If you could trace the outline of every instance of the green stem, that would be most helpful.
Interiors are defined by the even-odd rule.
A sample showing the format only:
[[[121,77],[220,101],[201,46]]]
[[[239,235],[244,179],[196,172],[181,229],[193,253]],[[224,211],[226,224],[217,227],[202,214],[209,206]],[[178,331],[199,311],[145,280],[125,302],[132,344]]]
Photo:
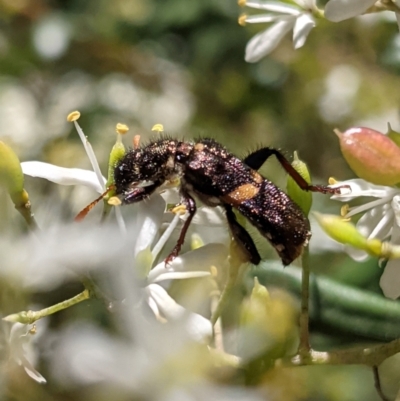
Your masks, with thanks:
[[[111,210],[112,210],[112,206],[108,204],[106,200],[104,200],[103,205],[103,209],[101,217],[101,223],[104,223],[110,214]]]
[[[211,324],[214,326],[216,323],[226,305],[231,297],[232,291],[235,285],[239,272],[241,264],[236,263],[231,261],[229,268],[229,273],[228,278],[217,305],[211,316]]]
[[[38,311],[34,311],[30,310],[28,311],[24,311],[4,317],[3,320],[13,322],[19,322],[25,324],[32,324],[38,320],[42,318],[50,315],[70,307],[74,305],[90,298],[90,292],[87,288],[83,292],[69,299],[56,304]]]
[[[302,260],[301,299],[300,329],[300,342],[298,351],[301,356],[307,357],[310,349],[309,336],[309,281],[310,277],[309,256],[309,251],[308,246],[304,250],[302,256]]]
[[[310,290],[310,317],[313,322],[322,324],[344,331],[348,334],[355,334],[370,339],[384,341],[389,341],[400,337],[400,303],[386,299],[379,295],[343,284],[326,277],[312,275]],[[301,293],[301,270],[291,266],[283,268],[281,264],[276,262],[264,262],[251,272],[251,276],[257,276],[262,284],[279,286],[297,295]]]
[[[22,205],[16,206],[15,205],[16,210],[22,215],[26,222],[29,229],[33,231],[37,231],[39,228],[37,224],[33,214],[31,210],[31,205],[30,201],[29,201]]]
[[[317,365],[357,365],[378,366],[386,359],[400,352],[400,339],[397,339],[389,343],[376,345],[369,347],[359,347],[335,351],[323,352],[312,350],[310,350],[310,359],[304,360],[299,354],[288,358],[285,358],[277,362],[280,366],[294,366]]]

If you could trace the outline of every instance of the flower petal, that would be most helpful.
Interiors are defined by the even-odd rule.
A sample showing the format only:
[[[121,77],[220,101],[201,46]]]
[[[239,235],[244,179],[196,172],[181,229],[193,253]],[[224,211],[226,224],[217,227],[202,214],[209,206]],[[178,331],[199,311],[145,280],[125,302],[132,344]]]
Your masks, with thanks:
[[[333,185],[330,185],[331,188],[335,188],[346,185],[350,186],[351,190],[350,195],[346,190],[346,193],[334,195],[330,198],[332,199],[339,200],[345,202],[349,201],[362,196],[374,197],[379,198],[383,198],[394,195],[399,190],[386,186],[372,184],[362,179],[353,179],[351,180],[343,181]]]
[[[27,162],[22,162],[21,166],[24,174],[34,177],[40,177],[61,185],[83,185],[93,189],[100,194],[103,192],[103,188],[100,184],[95,173],[92,171],[74,168],[65,168],[42,162],[34,161],[29,161]],[[103,176],[104,184],[106,180]]]
[[[389,233],[393,223],[393,212],[388,203],[380,206],[375,207],[364,214],[357,223],[356,226],[357,230],[364,236],[370,239],[373,238],[377,238],[383,241]]]
[[[176,303],[162,287],[156,284],[151,284],[145,288],[156,303],[160,312],[164,315],[167,320],[177,320],[182,319],[186,320],[186,327],[189,334],[197,341],[202,341],[208,338],[212,335],[212,326],[209,320],[198,314],[190,312],[188,310]]]
[[[151,246],[155,238],[159,231],[164,213],[165,207],[165,203],[162,197],[158,194],[154,194],[145,202],[141,202],[136,205],[136,220],[132,227],[141,227],[135,245],[134,254],[136,258],[138,253]]]
[[[297,49],[303,46],[311,29],[315,27],[315,22],[313,18],[308,14],[303,14],[298,17],[294,26],[293,32],[293,36],[294,48]]]
[[[211,207],[201,206],[197,211],[192,221],[192,224],[203,225],[207,226],[220,227],[227,227],[227,222],[225,214],[221,207]]]
[[[362,14],[370,7],[374,4],[376,0],[329,0],[325,7],[325,18],[333,22],[337,22],[345,20]]]
[[[397,226],[400,226],[400,195],[395,195],[397,196],[394,196],[391,203],[392,209],[394,213],[395,222]]]
[[[265,10],[278,13],[295,15],[299,15],[301,11],[297,8],[280,2],[267,1],[269,2],[263,1],[252,0],[250,1],[246,1],[246,6],[252,8]]]
[[[165,269],[166,271],[157,276],[152,282],[155,283],[166,280],[178,279],[199,278],[208,276],[212,273],[204,271],[192,271],[182,272],[168,271]]]
[[[370,257],[367,252],[364,251],[359,249],[354,248],[349,246],[345,246],[344,249],[345,251],[354,261],[361,262],[365,261]]]
[[[274,50],[277,46],[286,33],[288,33],[293,27],[295,23],[296,18],[293,17],[287,20],[282,20],[276,23],[264,31],[254,36],[248,43],[246,47],[245,56],[245,60],[252,63],[258,61],[265,56]]]
[[[382,289],[385,296],[392,299],[396,299],[400,297],[400,259],[392,259],[394,260],[389,260],[381,277],[380,282],[380,286]],[[394,224],[392,232],[391,242],[396,244],[400,244],[400,227]]]
[[[255,14],[246,17],[245,22],[250,24],[253,23],[268,23],[273,22],[277,20],[283,19],[284,17],[283,15],[263,14]]]
[[[46,379],[41,375],[25,357],[21,357],[21,364],[28,375],[30,377],[34,380],[40,384],[44,384],[47,383]]]
[[[29,345],[32,336],[29,331],[30,329],[28,325],[19,323],[14,323],[10,331],[10,336],[9,340],[10,346],[10,355],[18,364],[22,366],[26,372],[32,379],[41,384],[45,384],[46,380],[34,367],[27,357],[29,353],[24,347],[24,345]]]
[[[301,8],[305,10],[314,10],[316,7],[316,1],[314,0],[294,0],[299,6]]]
[[[87,138],[84,134],[83,131],[79,125],[77,121],[73,121],[74,125],[79,135],[86,152],[97,178],[100,185],[102,184],[102,176],[99,164],[98,163],[96,156],[90,143]],[[104,184],[101,192],[104,192],[105,188]]]
[[[180,272],[184,271],[199,272],[209,272],[209,270],[212,265],[217,266],[221,266],[224,262],[228,254],[228,250],[225,245],[216,243],[211,243],[204,246],[184,254],[178,257],[168,266],[169,270],[166,270],[164,261],[155,266],[149,273],[147,282],[152,283],[156,281],[160,281],[159,275],[160,276],[170,271]]]

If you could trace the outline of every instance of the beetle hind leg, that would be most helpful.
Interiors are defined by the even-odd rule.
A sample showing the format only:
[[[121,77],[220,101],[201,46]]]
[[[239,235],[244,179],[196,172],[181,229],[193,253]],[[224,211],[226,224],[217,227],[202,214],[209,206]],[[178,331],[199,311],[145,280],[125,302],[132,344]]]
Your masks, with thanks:
[[[252,238],[246,230],[239,224],[233,211],[231,205],[224,205],[226,215],[232,235],[245,254],[246,254],[250,262],[255,265],[259,265],[261,258]]]

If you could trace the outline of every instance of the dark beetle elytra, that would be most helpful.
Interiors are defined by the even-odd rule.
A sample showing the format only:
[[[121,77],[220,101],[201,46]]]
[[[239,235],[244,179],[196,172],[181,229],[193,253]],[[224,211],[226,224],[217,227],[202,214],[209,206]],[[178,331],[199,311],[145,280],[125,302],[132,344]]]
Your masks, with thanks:
[[[302,189],[327,193],[335,193],[339,190],[321,186],[309,185],[279,151],[267,147],[257,150],[242,160],[229,153],[222,145],[212,139],[201,139],[196,142],[186,142],[168,138],[164,138],[153,142],[146,146],[130,150],[117,164],[114,171],[116,195],[120,197],[123,204],[135,203],[147,198],[166,181],[180,178],[180,187],[181,203],[186,206],[189,215],[183,226],[177,243],[165,262],[171,262],[179,253],[189,226],[196,212],[195,196],[207,206],[223,206],[233,236],[253,264],[258,264],[261,259],[258,251],[250,235],[238,222],[232,208],[236,209],[249,220],[272,245],[280,256],[284,265],[288,265],[299,256],[311,237],[309,221],[298,206],[280,189],[257,172],[260,167],[271,155],[275,155],[281,164]]]

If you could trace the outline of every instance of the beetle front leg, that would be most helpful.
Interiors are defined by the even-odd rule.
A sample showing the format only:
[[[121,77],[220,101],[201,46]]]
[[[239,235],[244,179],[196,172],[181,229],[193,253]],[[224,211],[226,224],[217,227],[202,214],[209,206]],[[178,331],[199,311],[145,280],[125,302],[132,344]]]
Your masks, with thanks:
[[[197,210],[195,200],[187,193],[182,191],[181,194],[182,199],[181,203],[185,206],[187,211],[188,211],[189,215],[184,223],[182,228],[177,242],[175,246],[171,252],[165,260],[165,264],[167,265],[173,261],[179,254],[182,246],[184,242],[187,231],[195,214]]]

